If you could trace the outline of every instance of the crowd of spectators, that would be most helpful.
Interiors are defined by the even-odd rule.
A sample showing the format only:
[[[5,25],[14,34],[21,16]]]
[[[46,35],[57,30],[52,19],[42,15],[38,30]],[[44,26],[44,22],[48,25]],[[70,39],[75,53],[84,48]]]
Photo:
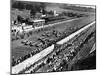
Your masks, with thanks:
[[[62,39],[67,36],[67,33],[66,32],[62,32],[62,33],[56,30],[51,30],[53,31],[45,32],[43,34],[42,33],[40,38],[39,39],[38,37],[36,41],[25,40],[21,42],[23,45],[33,47],[33,46],[36,47],[36,50],[35,50],[28,54],[24,56],[19,58],[20,59],[16,59],[12,58],[12,66],[16,66],[14,65],[18,64],[28,58],[36,54],[36,53],[40,53],[39,52],[53,44],[54,44],[58,41]],[[30,32],[28,33],[23,35],[23,36],[27,35],[28,37],[32,35],[32,32]]]
[[[37,53],[41,52],[38,50],[40,49],[37,49],[33,51],[28,54],[27,54],[24,56],[20,57],[17,59],[16,60],[13,56],[12,59],[12,66],[14,66],[20,63],[30,57],[31,57]]]
[[[49,56],[45,57],[47,58],[45,59],[41,62],[36,64],[35,67],[35,69],[33,65],[32,64],[33,69],[28,70],[28,73],[32,73],[36,72],[39,68],[41,68],[46,65],[49,67],[52,67],[46,71],[49,72],[65,71],[68,70],[68,66],[69,62],[73,59],[80,50],[80,48],[84,47],[85,45],[88,41],[88,39],[90,39],[94,32],[93,32],[88,35],[83,33],[86,33],[84,32],[83,32],[79,35],[74,37],[74,39],[68,42],[63,44],[64,45],[59,45],[55,44],[54,52]],[[79,44],[75,44],[79,42],[80,42]],[[84,35],[84,39],[83,37]],[[31,54],[30,56],[32,56]]]
[[[61,45],[61,46],[59,46],[56,48],[55,52],[54,51],[53,54],[48,57],[40,63],[35,65],[35,68],[28,71],[28,73],[34,73],[35,71],[38,70],[39,68],[42,68],[43,66],[48,65],[50,69],[49,70],[47,70],[47,72],[54,72],[54,71],[57,71],[60,65],[60,67],[63,67],[65,63],[67,64],[67,61],[71,60],[71,57],[75,56],[75,50],[74,49],[68,49],[66,50],[65,45],[68,47],[67,45],[69,44]],[[69,45],[69,48],[70,48],[71,45]],[[34,66],[31,66],[34,67]],[[67,51],[68,50],[68,51]],[[50,67],[51,67],[51,68]]]
[[[57,47],[53,48],[57,50],[54,50],[53,54],[46,58],[44,62],[41,63],[41,66],[38,65],[38,67],[37,65],[38,69],[42,67],[43,66],[48,64],[49,67],[53,67],[47,70],[47,72],[64,71],[68,70],[68,65],[70,61],[74,58],[77,53],[78,51],[79,53],[81,46],[82,48],[82,44],[84,46],[87,42],[85,41],[88,41],[89,37],[94,33],[89,34],[91,35],[85,37],[85,39],[81,37],[82,38],[78,39],[79,41],[77,42],[83,42],[78,44],[74,44],[75,42],[75,40],[74,43],[66,43],[62,45],[59,46],[55,45]],[[31,73],[35,72],[36,69],[30,71]],[[74,41],[75,39],[76,39],[79,37],[75,37]],[[83,35],[85,35],[84,33]]]

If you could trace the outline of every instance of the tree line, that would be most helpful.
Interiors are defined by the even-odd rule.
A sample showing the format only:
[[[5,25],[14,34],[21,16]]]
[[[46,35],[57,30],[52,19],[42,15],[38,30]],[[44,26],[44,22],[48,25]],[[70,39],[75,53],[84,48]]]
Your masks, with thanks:
[[[37,12],[41,12],[41,9],[44,15],[46,11],[45,9],[46,5],[46,4],[41,2],[40,4],[40,2],[36,2],[32,3],[31,1],[31,3],[29,2],[15,1],[13,3],[12,1],[11,8],[15,8],[21,10],[26,9],[27,10],[31,10],[30,14],[33,15],[37,14],[35,13]]]

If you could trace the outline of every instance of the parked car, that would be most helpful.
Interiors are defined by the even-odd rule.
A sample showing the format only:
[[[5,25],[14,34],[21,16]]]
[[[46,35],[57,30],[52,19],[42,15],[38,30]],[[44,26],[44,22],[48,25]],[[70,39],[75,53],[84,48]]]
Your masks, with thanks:
[[[30,43],[30,41],[25,42],[25,45],[29,45]]]
[[[22,40],[21,43],[24,44],[29,41],[27,40]]]
[[[34,46],[35,41],[30,41],[29,46]]]

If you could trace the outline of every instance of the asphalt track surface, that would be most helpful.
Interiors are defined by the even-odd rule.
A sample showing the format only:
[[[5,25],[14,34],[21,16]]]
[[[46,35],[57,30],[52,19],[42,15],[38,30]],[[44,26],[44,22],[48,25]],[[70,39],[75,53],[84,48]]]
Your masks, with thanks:
[[[28,67],[41,59],[47,55],[51,52],[53,51],[54,47],[54,45],[51,46],[45,49],[39,53],[29,58],[17,65],[13,67],[12,68],[12,74],[17,74],[21,71],[27,67]],[[92,22],[79,30],[70,35],[64,39],[56,43],[59,44],[63,44],[64,43],[63,40],[66,41],[66,42],[70,39],[74,37],[74,36],[78,34],[89,27],[93,25],[95,25],[95,21]],[[69,22],[71,22],[70,20]],[[73,20],[72,19],[72,21],[73,21]],[[53,25],[53,24],[52,23],[52,25]],[[67,40],[65,40],[65,39],[66,39]]]
[[[65,38],[62,40],[56,43],[59,44],[63,44],[75,36],[80,33],[84,30],[88,28],[94,24],[95,24],[95,21],[91,23],[77,31],[73,33],[66,38]]]

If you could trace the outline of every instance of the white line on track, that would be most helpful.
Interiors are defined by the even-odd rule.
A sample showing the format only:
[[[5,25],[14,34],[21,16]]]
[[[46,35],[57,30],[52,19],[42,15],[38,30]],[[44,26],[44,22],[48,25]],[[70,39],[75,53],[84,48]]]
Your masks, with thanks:
[[[31,57],[19,64],[13,67],[12,68],[12,74],[17,74],[21,71],[27,67],[28,67],[36,62],[44,57],[50,53],[51,53],[52,50],[53,52],[54,46],[54,45],[51,46],[45,49],[39,53]]]

